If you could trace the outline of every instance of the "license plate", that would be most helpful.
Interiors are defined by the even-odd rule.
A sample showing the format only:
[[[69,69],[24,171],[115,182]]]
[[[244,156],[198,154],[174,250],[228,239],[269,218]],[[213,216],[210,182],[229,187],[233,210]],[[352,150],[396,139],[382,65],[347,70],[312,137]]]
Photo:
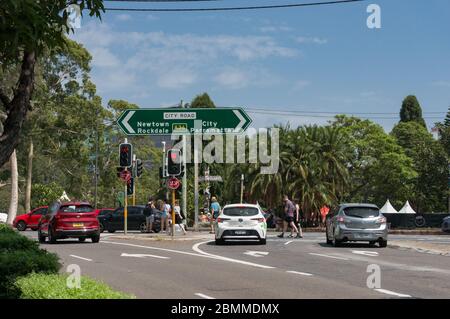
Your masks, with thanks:
[[[84,227],[84,223],[73,223],[73,227]]]
[[[235,231],[235,234],[238,235],[246,235],[246,231]]]

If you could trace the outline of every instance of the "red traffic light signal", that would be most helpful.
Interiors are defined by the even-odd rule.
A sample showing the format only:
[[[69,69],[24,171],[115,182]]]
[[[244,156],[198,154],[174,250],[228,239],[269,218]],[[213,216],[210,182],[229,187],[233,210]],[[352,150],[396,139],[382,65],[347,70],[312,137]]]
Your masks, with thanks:
[[[181,156],[181,151],[178,149],[172,149],[168,151],[168,164],[167,169],[168,175],[174,176],[178,176],[182,173]]]
[[[119,147],[119,158],[120,166],[123,167],[131,167],[132,165],[132,145],[128,143],[121,143]]]

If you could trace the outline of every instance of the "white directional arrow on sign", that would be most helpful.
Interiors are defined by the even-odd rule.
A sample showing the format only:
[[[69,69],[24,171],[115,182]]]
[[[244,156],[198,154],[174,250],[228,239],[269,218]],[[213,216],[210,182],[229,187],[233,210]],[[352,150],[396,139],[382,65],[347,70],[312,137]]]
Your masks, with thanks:
[[[246,123],[246,120],[241,114],[238,110],[233,110],[233,113],[237,116],[240,121],[238,125],[235,129],[235,132],[240,132],[240,131]]]
[[[352,250],[352,253],[361,255],[370,256],[378,256],[378,252],[372,251],[364,251]]]
[[[128,122],[130,119],[135,113],[135,111],[130,111],[123,120],[122,123],[126,128],[127,129],[128,129],[130,133],[134,134],[135,133],[134,129],[130,126]]]
[[[163,259],[170,259],[170,257],[160,256],[156,255],[144,254],[131,254],[123,253],[122,252],[121,257],[127,257],[144,258],[149,257]]]
[[[269,254],[269,252],[255,251],[247,251],[243,254],[249,255],[255,257],[261,257],[265,256]]]

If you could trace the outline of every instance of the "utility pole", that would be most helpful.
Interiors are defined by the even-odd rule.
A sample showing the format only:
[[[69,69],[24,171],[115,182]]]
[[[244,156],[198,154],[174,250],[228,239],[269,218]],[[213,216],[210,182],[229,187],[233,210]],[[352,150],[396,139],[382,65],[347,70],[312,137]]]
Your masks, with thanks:
[[[199,179],[198,172],[198,151],[197,147],[194,142],[194,205],[195,209],[194,214],[194,230],[197,231],[199,230],[198,224],[199,206],[199,196],[198,177]]]
[[[98,165],[99,141],[99,137],[98,126],[96,122],[96,129],[95,127],[96,133],[96,142],[95,161],[95,188],[94,203],[95,209],[97,209],[98,203],[98,182],[99,174]],[[99,115],[97,111],[97,115],[96,119],[98,119]]]
[[[243,202],[243,197],[244,181],[244,174],[241,174],[241,185],[240,200],[241,205]]]
[[[182,162],[184,166],[184,173],[182,179],[182,211],[185,215],[185,220],[187,221],[188,214],[187,213],[187,179],[186,148],[186,134],[182,134],[182,145],[183,149],[182,156]],[[181,107],[185,109],[186,105],[184,105],[182,99],[181,102]],[[186,226],[187,228],[187,224],[186,222]]]
[[[128,197],[127,186],[127,182],[125,182],[124,191],[124,231],[125,237],[127,234],[127,228],[128,210]],[[125,138],[124,143],[128,143],[127,138]],[[125,171],[127,171],[127,167],[125,167]]]
[[[134,179],[133,182],[133,188],[132,203],[134,207],[136,204],[136,191],[135,193],[136,186],[136,182],[137,178],[135,178],[137,174],[136,175],[137,170],[136,163],[136,156],[137,155],[133,154],[133,158],[132,175]]]

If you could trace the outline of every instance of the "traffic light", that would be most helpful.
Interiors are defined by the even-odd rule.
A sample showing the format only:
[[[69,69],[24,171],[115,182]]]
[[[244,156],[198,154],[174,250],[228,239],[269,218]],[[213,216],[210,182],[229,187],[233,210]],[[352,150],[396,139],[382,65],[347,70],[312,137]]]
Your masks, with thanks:
[[[134,187],[134,178],[131,178],[127,183],[127,195],[133,195]]]
[[[142,175],[143,171],[143,164],[141,160],[139,159],[137,159],[136,162],[136,176],[139,177]]]
[[[123,167],[128,167],[128,168],[132,166],[132,145],[128,143],[123,143],[119,146],[120,166]]]
[[[120,174],[123,170],[124,171],[125,168],[123,167],[116,167],[117,171],[117,177],[121,177]]]
[[[182,173],[181,156],[181,151],[178,149],[172,149],[168,151],[168,164],[167,168],[168,172],[168,175],[174,176],[178,176]]]

